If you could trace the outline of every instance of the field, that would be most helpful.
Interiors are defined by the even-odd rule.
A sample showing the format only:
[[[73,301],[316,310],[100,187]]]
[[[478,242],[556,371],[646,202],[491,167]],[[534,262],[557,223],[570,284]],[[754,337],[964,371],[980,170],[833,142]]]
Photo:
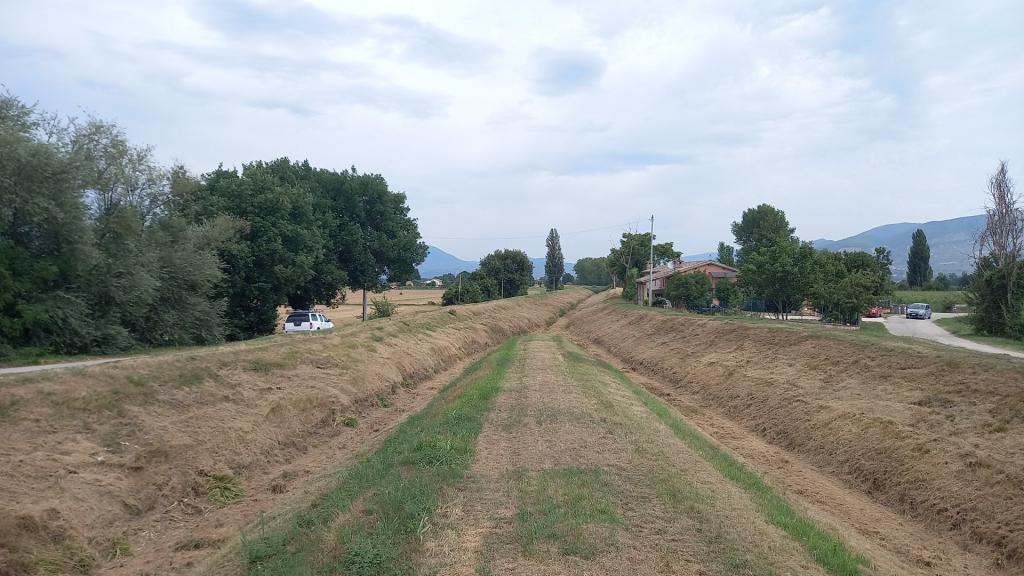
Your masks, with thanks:
[[[895,300],[902,304],[921,303],[925,303],[930,304],[933,310],[937,312],[949,312],[952,305],[957,304],[967,304],[966,293],[963,291],[943,291],[897,290],[894,294]]]
[[[444,293],[444,289],[392,289],[379,293],[368,293],[372,313],[372,299],[385,298],[398,305],[396,314],[406,316],[419,312],[439,307]],[[317,306],[337,326],[357,323],[361,321],[362,315],[362,291],[356,291],[347,293],[345,302],[330,306]],[[282,325],[291,309],[283,306],[278,308],[278,332],[283,332]]]
[[[789,323],[696,317],[623,305],[612,291],[596,294],[579,288],[482,304],[420,311],[320,334],[285,337],[81,370],[0,379],[0,502],[0,574],[342,574],[349,575],[626,574],[1003,575],[1024,570],[1024,507],[1015,505],[1024,492],[1024,363],[902,338]]]

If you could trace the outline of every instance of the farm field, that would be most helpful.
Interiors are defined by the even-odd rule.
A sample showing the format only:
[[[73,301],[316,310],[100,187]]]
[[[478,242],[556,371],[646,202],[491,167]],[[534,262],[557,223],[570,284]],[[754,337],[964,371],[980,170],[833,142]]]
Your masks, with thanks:
[[[379,293],[369,293],[369,300],[385,297],[390,301],[398,305],[396,314],[405,317],[415,313],[440,307],[444,289],[392,289]],[[336,326],[358,324],[362,317],[362,291],[355,291],[347,294],[346,302],[332,306],[317,306],[316,308],[323,311]],[[283,332],[282,326],[284,321],[291,309],[282,305],[278,310],[278,332]],[[372,304],[370,310],[372,312]]]
[[[926,303],[931,305],[934,312],[949,312],[952,305],[957,304],[967,304],[966,292],[962,291],[934,291],[912,290],[898,290],[894,292],[894,299],[902,304],[921,303]]]

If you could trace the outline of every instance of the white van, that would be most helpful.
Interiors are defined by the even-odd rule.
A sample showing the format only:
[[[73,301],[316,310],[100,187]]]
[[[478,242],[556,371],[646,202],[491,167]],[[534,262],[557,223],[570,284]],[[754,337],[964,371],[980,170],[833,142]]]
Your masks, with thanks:
[[[294,311],[288,315],[283,327],[285,333],[318,331],[319,330],[330,329],[334,327],[333,323],[325,316],[320,312],[313,310],[301,310],[299,311]]]

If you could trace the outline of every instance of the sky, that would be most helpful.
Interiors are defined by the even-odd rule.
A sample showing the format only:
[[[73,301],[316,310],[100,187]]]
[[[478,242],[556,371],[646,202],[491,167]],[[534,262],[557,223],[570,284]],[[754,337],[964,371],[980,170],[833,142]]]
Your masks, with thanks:
[[[168,0],[152,1],[2,0],[4,17],[0,21],[0,82],[13,94],[44,109],[72,116],[88,113],[120,123],[135,143],[153,145],[161,162],[183,161],[194,173],[286,156],[322,167],[384,174],[393,189],[404,191],[425,241],[468,260],[498,248],[519,248],[540,257],[548,229],[558,228],[567,260],[604,255],[624,230],[646,230],[653,213],[656,236],[688,254],[713,250],[746,208],[767,202],[785,211],[801,239],[842,238],[885,223],[938,220],[982,212],[986,180],[1003,158],[1019,181],[1024,168],[1024,1],[835,2],[755,0],[639,2],[604,1],[434,2],[296,2]]]

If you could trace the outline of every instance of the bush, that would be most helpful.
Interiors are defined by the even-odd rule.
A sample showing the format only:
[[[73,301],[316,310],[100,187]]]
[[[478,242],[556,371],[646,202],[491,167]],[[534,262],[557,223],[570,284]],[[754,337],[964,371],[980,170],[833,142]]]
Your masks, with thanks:
[[[667,298],[675,307],[696,308],[708,308],[712,302],[712,284],[710,278],[704,273],[687,273],[685,274],[675,274],[669,278],[666,293]]]
[[[388,300],[386,296],[383,296],[379,299],[371,299],[372,311],[369,318],[373,319],[390,317],[395,313],[397,306],[392,302]]]
[[[715,296],[719,301],[720,306],[727,308],[737,305],[740,299],[739,289],[735,283],[723,278],[715,287]]]

